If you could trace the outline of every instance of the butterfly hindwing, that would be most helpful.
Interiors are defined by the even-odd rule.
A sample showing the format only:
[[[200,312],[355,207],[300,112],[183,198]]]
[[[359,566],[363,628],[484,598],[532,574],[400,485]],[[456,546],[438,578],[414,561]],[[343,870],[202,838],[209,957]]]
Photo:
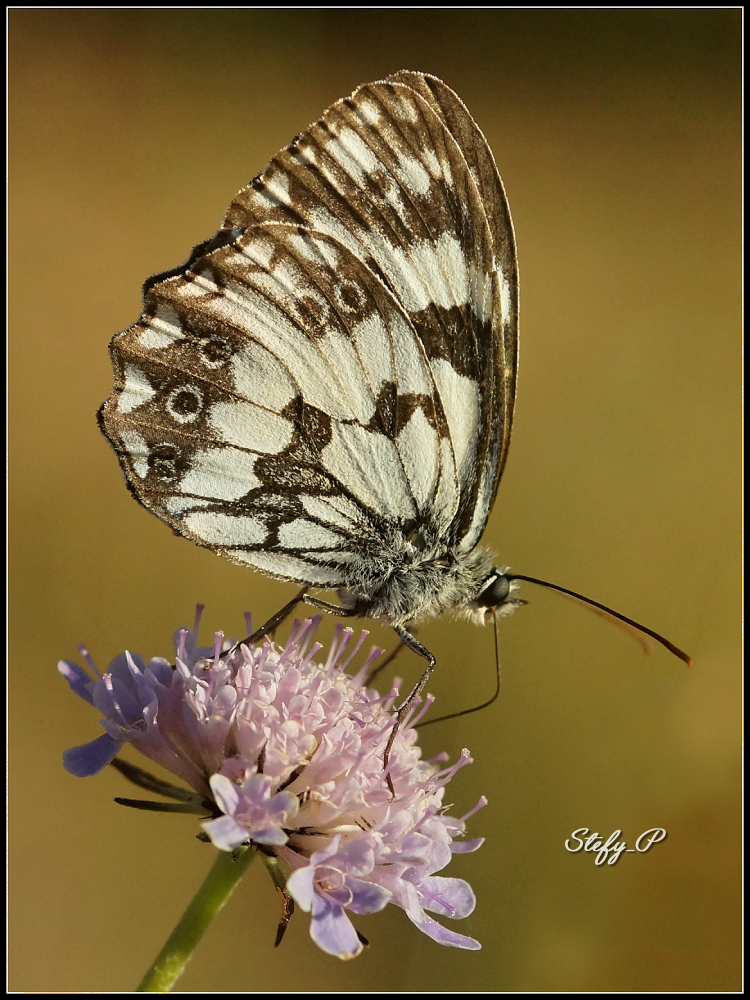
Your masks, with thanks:
[[[446,420],[421,343],[392,293],[361,261],[330,237],[280,223],[256,227],[197,263],[189,273],[154,285],[147,295],[151,315],[118,337],[112,346],[117,375],[116,392],[103,411],[104,428],[116,444],[129,480],[142,502],[180,532],[230,558],[283,577],[331,585],[343,584],[340,568],[352,550],[378,546],[387,526],[430,519],[447,531],[459,506],[456,473]]]

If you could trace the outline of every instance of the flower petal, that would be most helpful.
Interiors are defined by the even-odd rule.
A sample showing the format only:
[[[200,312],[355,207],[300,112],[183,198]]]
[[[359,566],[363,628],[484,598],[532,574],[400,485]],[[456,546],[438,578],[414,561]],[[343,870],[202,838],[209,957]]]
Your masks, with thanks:
[[[383,887],[372,882],[348,876],[345,884],[352,894],[352,898],[347,908],[358,914],[376,912],[383,909],[392,899],[392,893]]]
[[[459,934],[444,927],[430,917],[425,916],[424,920],[419,922],[415,920],[412,921],[417,928],[436,941],[444,946],[455,947],[471,951],[481,950],[481,944],[473,938]]]
[[[87,777],[97,774],[113,760],[122,746],[122,742],[112,738],[109,734],[106,733],[89,743],[68,749],[63,754],[63,762],[65,770],[76,777]]]
[[[236,810],[239,800],[239,793],[235,784],[222,774],[213,774],[209,781],[212,792],[217,805],[223,812],[229,816],[233,816]]]
[[[94,683],[85,671],[79,665],[69,661],[61,660],[58,664],[58,670],[67,681],[74,693],[93,706],[93,697],[91,691]]]
[[[286,886],[287,891],[304,911],[309,912],[312,908],[315,895],[314,887],[315,869],[313,865],[308,864],[290,873],[287,879]]]
[[[485,838],[481,837],[470,840],[462,841],[453,841],[450,846],[451,852],[455,854],[461,854],[470,853],[477,850],[484,843]]]
[[[312,906],[311,937],[322,950],[341,959],[355,958],[363,949],[363,945],[350,921],[342,907],[319,895],[315,895]]]
[[[417,887],[420,897],[420,901],[424,909],[455,919],[464,918],[473,912],[476,904],[476,898],[470,885],[462,879],[436,876],[425,876],[418,882]],[[405,873],[404,877],[408,878],[410,873]]]
[[[208,821],[201,824],[213,843],[219,850],[232,851],[241,844],[248,840],[248,833],[229,816],[223,816],[214,820]]]

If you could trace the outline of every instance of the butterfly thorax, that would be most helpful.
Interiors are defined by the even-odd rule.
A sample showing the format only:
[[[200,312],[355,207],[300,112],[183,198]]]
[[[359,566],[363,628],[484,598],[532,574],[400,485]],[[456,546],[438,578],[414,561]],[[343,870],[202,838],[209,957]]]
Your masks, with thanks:
[[[481,597],[505,571],[496,569],[492,554],[483,548],[463,552],[456,546],[448,546],[439,540],[421,535],[416,544],[397,531],[388,541],[382,540],[377,551],[367,548],[364,557],[352,563],[347,584],[337,592],[344,607],[364,617],[379,619],[391,625],[404,625],[450,611],[479,623],[484,623],[489,603]],[[493,604],[502,605],[502,614],[511,611],[517,604],[508,596],[514,588],[512,582],[505,590],[505,596]]]

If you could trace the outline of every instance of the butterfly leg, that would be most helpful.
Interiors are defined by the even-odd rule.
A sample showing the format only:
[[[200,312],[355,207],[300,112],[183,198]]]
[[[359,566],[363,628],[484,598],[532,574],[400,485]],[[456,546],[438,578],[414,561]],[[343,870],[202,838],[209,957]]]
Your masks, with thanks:
[[[303,602],[327,613],[344,617],[353,615],[354,612],[311,596],[306,593],[307,588],[303,587],[292,600],[286,604],[248,638],[245,642],[254,642],[266,635],[273,632],[292,612],[299,603]]]
[[[359,613],[354,609],[349,609],[327,602],[315,597],[305,594],[301,599],[310,606],[326,613],[340,617],[357,617]]]
[[[436,659],[416,638],[411,632],[400,626],[393,627],[401,642],[388,662],[405,646],[427,661],[427,666],[417,683],[401,706],[397,709],[395,722],[387,742],[383,756],[384,768],[386,771],[391,750],[397,733],[403,721],[413,706],[417,698],[427,683],[434,667]],[[358,615],[355,609],[347,609],[319,599],[303,593],[301,599],[307,604],[326,613],[336,615],[340,617],[354,617]],[[390,775],[386,774],[386,780],[391,794],[395,799],[395,792]]]
[[[302,588],[296,596],[271,617],[268,621],[240,643],[238,643],[228,652],[232,653],[242,644],[251,644],[266,635],[273,632],[291,613],[294,609],[305,597],[306,588]]]
[[[310,596],[306,594],[307,587],[303,587],[292,600],[285,605],[266,622],[240,643],[236,643],[229,652],[233,653],[239,645],[255,643],[259,639],[275,630],[292,612],[299,603],[303,602],[324,612],[342,617],[354,616],[355,612]]]
[[[394,626],[394,630],[404,645],[427,661],[427,666],[417,683],[401,706],[397,709],[395,723],[387,742],[383,756],[384,770],[387,769],[390,753],[397,733],[403,721],[413,706],[417,698],[429,680],[436,661],[435,657],[421,644],[411,632],[400,626]],[[386,774],[386,779],[391,793],[395,798],[395,793],[390,775]]]
[[[371,684],[379,674],[390,666],[401,652],[407,647],[407,643],[402,638],[398,644],[384,660],[373,667],[371,671],[367,676],[367,685]],[[414,636],[415,632],[411,632],[410,635]]]

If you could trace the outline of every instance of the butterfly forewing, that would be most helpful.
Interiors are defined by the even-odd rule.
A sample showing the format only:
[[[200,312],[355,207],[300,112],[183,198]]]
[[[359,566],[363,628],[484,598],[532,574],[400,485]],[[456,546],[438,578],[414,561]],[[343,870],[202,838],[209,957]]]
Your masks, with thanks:
[[[491,234],[495,257],[495,271],[499,288],[500,315],[493,311],[494,331],[500,342],[495,342],[494,365],[494,407],[497,414],[491,424],[491,443],[487,450],[484,477],[488,491],[478,503],[472,528],[463,541],[466,548],[475,544],[483,529],[487,515],[493,503],[508,452],[516,393],[518,356],[518,265],[513,225],[505,192],[491,149],[463,103],[452,90],[436,77],[402,70],[390,79],[407,84],[421,95],[444,121],[457,142],[475,180]]]
[[[111,342],[116,385],[100,416],[137,498],[181,533],[229,558],[286,579],[332,587],[349,586],[353,577],[388,573],[393,537],[413,537],[426,528],[448,546],[472,549],[484,528],[507,449],[515,388],[517,289],[513,235],[502,186],[486,142],[459,99],[436,79],[406,72],[384,82],[366,85],[332,106],[232,201],[219,234],[196,249],[186,265],[146,282],[142,319]]]
[[[487,142],[457,97],[436,79],[406,72],[407,79],[419,81],[431,104],[410,86],[389,82],[362,86],[349,98],[332,105],[315,125],[286,148],[231,204],[224,226],[243,227],[252,219],[272,218],[309,225],[335,236],[364,258],[390,285],[411,317],[439,378],[448,374],[454,384],[437,386],[452,405],[452,437],[458,449],[463,511],[454,524],[455,535],[473,547],[484,527],[508,444],[515,386],[517,321],[517,280],[513,234],[504,194]],[[447,125],[448,120],[467,144],[465,156]]]

